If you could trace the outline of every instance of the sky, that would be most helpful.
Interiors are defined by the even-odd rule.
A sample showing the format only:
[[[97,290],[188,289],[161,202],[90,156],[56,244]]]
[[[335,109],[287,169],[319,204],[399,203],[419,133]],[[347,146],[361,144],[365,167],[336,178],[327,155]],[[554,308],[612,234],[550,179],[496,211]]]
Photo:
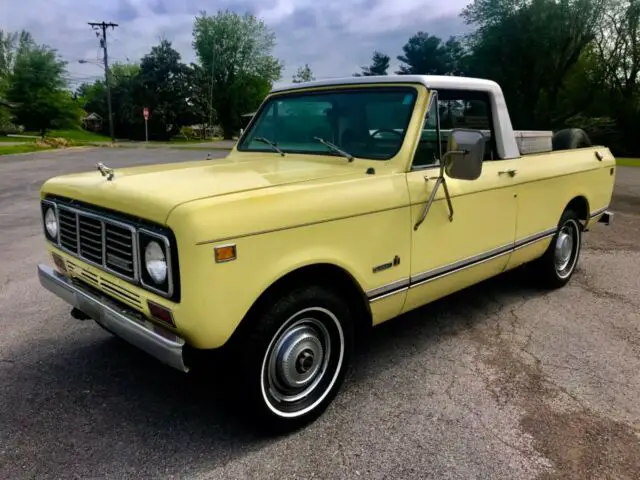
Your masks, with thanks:
[[[369,63],[374,50],[380,50],[392,58],[390,73],[397,69],[397,57],[410,36],[421,30],[444,38],[465,33],[468,29],[459,16],[460,11],[470,0],[165,0],[18,0],[0,0],[0,28],[9,31],[25,29],[31,32],[37,42],[46,44],[58,50],[59,55],[68,62],[68,77],[72,87],[102,77],[105,72],[97,65],[103,59],[98,40],[87,22],[115,22],[119,27],[107,31],[110,62],[136,62],[163,38],[170,40],[185,62],[196,61],[191,42],[194,17],[205,10],[208,15],[220,10],[229,9],[240,13],[249,12],[262,19],[276,35],[275,55],[284,63],[282,78],[277,84],[289,83],[298,66],[309,65],[317,79],[350,76]],[[90,63],[79,64],[80,59]]]

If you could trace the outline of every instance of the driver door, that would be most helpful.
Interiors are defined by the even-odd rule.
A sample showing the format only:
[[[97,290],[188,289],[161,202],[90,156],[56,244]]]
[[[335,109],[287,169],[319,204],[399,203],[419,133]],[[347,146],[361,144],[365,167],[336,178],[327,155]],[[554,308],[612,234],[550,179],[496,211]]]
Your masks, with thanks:
[[[439,174],[440,159],[446,150],[447,130],[457,126],[451,119],[440,128],[440,111],[466,112],[464,106],[474,102],[476,110],[488,112],[490,108],[489,97],[480,92],[445,92],[439,91],[432,96],[421,142],[416,150],[411,170],[407,175],[409,193],[412,234],[411,243],[411,286],[407,295],[403,311],[408,311],[502,272],[507,265],[515,237],[517,201],[515,187],[509,176],[500,173],[513,167],[514,160],[492,160],[497,157],[493,143],[489,141],[481,176],[475,180],[446,179],[453,207],[452,220],[442,185],[438,190],[436,197],[422,224],[415,228],[425,204],[432,192]],[[486,121],[492,134],[491,116],[487,114]]]

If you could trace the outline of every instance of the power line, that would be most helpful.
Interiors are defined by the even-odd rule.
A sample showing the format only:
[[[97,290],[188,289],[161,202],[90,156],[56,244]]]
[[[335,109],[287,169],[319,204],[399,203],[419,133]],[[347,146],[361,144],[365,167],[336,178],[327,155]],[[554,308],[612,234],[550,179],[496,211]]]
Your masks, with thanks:
[[[111,76],[108,64],[107,35],[107,28],[115,29],[119,25],[111,22],[107,23],[103,22],[98,23],[94,22],[87,22],[96,31],[96,35],[100,41],[100,45],[103,50],[103,57],[105,73],[105,80],[107,92],[108,113],[109,121],[110,135],[113,143],[115,141],[113,125],[113,120],[111,100],[110,76]],[[102,35],[100,36],[99,30],[102,30]]]

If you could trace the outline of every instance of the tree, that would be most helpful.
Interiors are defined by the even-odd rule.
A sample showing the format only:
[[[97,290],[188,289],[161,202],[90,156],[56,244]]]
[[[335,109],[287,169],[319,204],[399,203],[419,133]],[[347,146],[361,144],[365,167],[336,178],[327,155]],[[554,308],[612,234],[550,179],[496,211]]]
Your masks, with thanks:
[[[11,76],[13,72],[16,57],[18,53],[23,51],[34,44],[33,40],[30,34],[24,30],[20,32],[6,32],[0,29],[0,134],[16,131],[14,123],[14,116],[10,102],[6,98],[10,83]]]
[[[115,132],[119,138],[145,139],[145,125],[142,113],[144,107],[149,108],[150,114],[148,126],[150,139],[167,140],[178,133],[182,127],[203,121],[203,101],[210,89],[198,90],[197,66],[181,63],[179,54],[168,41],[162,40],[159,45],[152,47],[151,51],[143,57],[140,64],[124,64],[116,63],[111,66],[112,82],[111,88]],[[76,94],[88,112],[107,118],[106,89],[104,83],[101,79],[90,85],[85,83],[77,89]],[[102,123],[103,131],[106,131],[107,123]]]
[[[403,47],[404,55],[398,56],[397,59],[404,63],[396,73],[403,74],[459,75],[463,74],[464,54],[464,50],[461,44],[455,37],[450,37],[445,43],[439,37],[420,31],[409,39],[409,40]]]
[[[241,115],[248,112],[239,109],[241,105],[251,111],[259,106],[264,97],[261,96],[265,85],[269,87],[281,77],[282,65],[272,54],[275,43],[275,36],[266,26],[264,22],[249,14],[242,15],[226,10],[209,17],[204,11],[196,18],[193,29],[193,46],[202,69],[210,74],[210,88],[211,108],[215,109],[218,120],[221,124],[225,138],[230,139],[242,123]],[[261,85],[261,88],[252,88],[246,91],[241,89],[248,85]]]
[[[585,51],[595,37],[595,28],[601,21],[607,0],[514,0],[475,0],[461,12],[465,22],[476,27],[476,31],[469,37],[469,46],[473,53],[469,59],[468,66],[472,75],[493,79],[501,84],[509,105],[512,119],[517,128],[525,129],[548,128],[561,125],[564,121],[559,101],[567,79]]]
[[[111,89],[114,131],[117,138],[144,139],[144,122],[142,116],[142,106],[140,102],[141,89],[140,80],[140,65],[115,63],[110,66],[111,72]],[[105,84],[103,80],[98,80],[91,84],[83,84],[76,90],[75,94],[79,102],[88,113],[95,113],[104,119],[108,119],[107,93]],[[102,133],[109,134],[108,121],[103,121],[102,126]]]
[[[299,67],[296,73],[293,77],[292,82],[295,83],[299,83],[308,82],[316,79],[307,63],[304,67]]]
[[[17,52],[9,80],[10,84],[7,90],[7,100],[16,104],[14,112],[17,122],[23,125],[28,129],[38,131],[44,136],[47,130],[54,126],[63,127],[78,126],[81,114],[79,107],[65,87],[66,62],[61,61],[54,50],[46,46],[29,45],[28,47]]]
[[[620,130],[619,143],[612,139],[617,151],[626,155],[638,155],[640,151],[636,139],[637,126],[640,122],[640,0],[613,0],[608,7],[603,19],[599,24],[593,50],[594,80],[593,84],[608,94],[597,106],[606,106],[607,112],[597,111],[601,115],[610,115],[610,111],[615,111],[616,124]]]
[[[156,138],[166,140],[179,132],[182,126],[193,124],[197,121],[189,101],[192,95],[191,84],[193,77],[189,67],[181,62],[180,54],[174,49],[169,41],[163,39],[159,45],[152,47],[151,52],[143,57],[139,70],[140,80],[140,93],[138,103],[141,115],[143,105],[150,109],[149,128],[150,138]]]
[[[376,76],[387,75],[387,71],[390,65],[390,58],[389,56],[378,51],[374,51],[372,58],[372,64],[369,66],[365,66],[361,67],[362,72],[354,74],[354,76]]]
[[[35,43],[30,33],[24,30],[20,32],[6,32],[0,29],[0,82],[6,82],[13,70],[17,56],[35,46]]]

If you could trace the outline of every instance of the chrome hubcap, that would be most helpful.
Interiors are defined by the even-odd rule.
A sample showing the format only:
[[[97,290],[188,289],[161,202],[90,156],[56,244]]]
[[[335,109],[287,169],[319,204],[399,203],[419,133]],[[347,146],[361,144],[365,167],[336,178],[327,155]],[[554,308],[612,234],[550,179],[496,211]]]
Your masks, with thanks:
[[[321,336],[311,325],[301,325],[285,332],[275,347],[271,362],[273,378],[281,390],[302,387],[310,383],[320,368],[324,355],[324,349]]]
[[[325,308],[313,307],[298,312],[287,320],[274,335],[265,353],[262,365],[262,394],[267,406],[277,415],[290,418],[302,415],[316,407],[329,393],[341,373],[345,350],[344,334],[340,322],[334,314]]]
[[[556,264],[559,270],[564,270],[570,261],[573,248],[573,239],[569,233],[561,232],[557,239],[555,248]]]
[[[565,278],[570,275],[575,265],[577,259],[579,247],[580,237],[579,227],[573,219],[565,223],[558,234],[555,244],[554,259],[556,270],[561,278]]]
[[[268,364],[268,382],[271,395],[280,402],[293,402],[307,396],[315,389],[325,373],[331,350],[329,333],[323,323],[314,318],[302,318],[287,328],[279,337],[270,353]]]

